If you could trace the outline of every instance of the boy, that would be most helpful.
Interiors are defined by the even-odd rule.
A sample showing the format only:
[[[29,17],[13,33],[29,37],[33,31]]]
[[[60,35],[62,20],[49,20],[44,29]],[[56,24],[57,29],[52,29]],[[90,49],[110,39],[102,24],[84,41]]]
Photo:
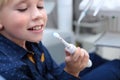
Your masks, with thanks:
[[[72,55],[66,51],[66,55],[65,59],[66,65],[64,69],[64,70],[55,63],[52,59],[47,50],[41,42],[42,37],[45,26],[46,26],[47,18],[46,12],[44,8],[44,0],[0,0],[0,75],[4,77],[5,79],[16,80],[80,80],[79,76],[79,72],[80,72],[86,67],[88,60],[89,57],[87,52],[85,50],[78,47],[76,50],[76,52]]]

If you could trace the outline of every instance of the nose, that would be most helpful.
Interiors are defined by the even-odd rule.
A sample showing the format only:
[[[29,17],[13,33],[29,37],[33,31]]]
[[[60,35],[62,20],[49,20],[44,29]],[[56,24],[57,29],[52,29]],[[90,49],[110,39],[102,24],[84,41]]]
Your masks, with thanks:
[[[31,12],[31,16],[32,20],[38,20],[43,17],[43,11],[40,10],[36,8],[34,8]]]

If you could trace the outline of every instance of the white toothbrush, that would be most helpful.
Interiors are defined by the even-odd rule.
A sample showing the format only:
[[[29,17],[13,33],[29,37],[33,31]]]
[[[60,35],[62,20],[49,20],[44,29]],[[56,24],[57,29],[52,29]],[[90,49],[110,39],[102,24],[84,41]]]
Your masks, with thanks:
[[[55,37],[61,41],[65,46],[67,51],[71,53],[72,54],[75,52],[76,48],[76,46],[72,44],[70,44],[63,39],[58,33],[54,32],[53,35]],[[87,66],[87,67],[91,67],[92,65],[92,63],[90,59],[89,60]]]

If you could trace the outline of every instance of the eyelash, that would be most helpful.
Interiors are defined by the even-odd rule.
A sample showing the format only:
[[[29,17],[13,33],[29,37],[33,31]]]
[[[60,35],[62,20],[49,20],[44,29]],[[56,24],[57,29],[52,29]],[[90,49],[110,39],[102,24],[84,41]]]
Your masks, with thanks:
[[[38,9],[44,9],[44,6],[37,6]]]
[[[25,9],[18,9],[18,11],[23,12],[27,10],[27,8],[23,8]]]
[[[18,9],[18,11],[23,12],[27,10],[27,8],[23,8],[25,9]],[[44,7],[42,6],[37,6],[38,9],[44,9]]]

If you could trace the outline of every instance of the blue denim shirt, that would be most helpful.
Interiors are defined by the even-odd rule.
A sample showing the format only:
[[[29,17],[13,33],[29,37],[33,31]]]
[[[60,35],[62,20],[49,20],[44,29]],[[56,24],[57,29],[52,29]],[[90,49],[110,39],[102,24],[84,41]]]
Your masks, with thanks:
[[[30,61],[27,56],[27,52],[28,53],[30,52],[21,47],[16,44],[8,39],[1,35],[0,36],[0,75],[4,77],[7,80],[79,80],[79,79],[69,74],[62,69],[64,68],[62,68],[55,63],[51,57],[48,51],[43,45],[41,42],[39,44],[28,42],[26,42],[26,45],[31,48],[32,48],[33,52],[34,50],[35,55],[39,55],[41,57],[42,52],[44,54],[44,58],[45,58],[43,62],[39,59],[35,61],[39,62],[40,63],[36,66],[37,63],[35,63],[35,64]]]

